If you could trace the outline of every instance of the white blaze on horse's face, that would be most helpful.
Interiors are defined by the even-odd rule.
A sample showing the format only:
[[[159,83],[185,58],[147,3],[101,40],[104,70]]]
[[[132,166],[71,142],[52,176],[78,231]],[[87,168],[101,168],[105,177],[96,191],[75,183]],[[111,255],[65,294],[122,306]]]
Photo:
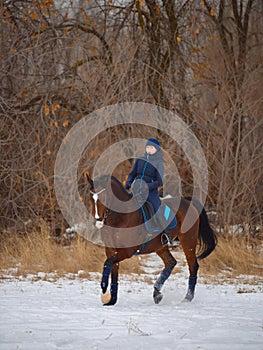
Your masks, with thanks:
[[[104,189],[102,189],[102,190],[96,193],[92,192],[92,196],[94,201],[95,209],[95,216],[96,222],[95,224],[96,228],[101,229],[104,225],[104,219],[100,220],[101,219],[98,212],[98,207],[97,203],[99,196],[99,194],[103,192],[104,191],[106,190]]]
[[[93,194],[93,198],[95,206],[95,219],[99,219],[98,210],[97,203],[98,199],[98,195],[99,194],[95,193]]]

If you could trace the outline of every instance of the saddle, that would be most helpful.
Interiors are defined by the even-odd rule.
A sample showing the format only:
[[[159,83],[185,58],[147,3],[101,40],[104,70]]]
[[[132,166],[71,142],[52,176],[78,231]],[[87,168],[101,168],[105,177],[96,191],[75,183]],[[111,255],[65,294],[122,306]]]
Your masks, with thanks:
[[[153,205],[149,202],[147,200],[141,208],[143,216],[143,218],[146,230],[151,233],[160,233],[164,231],[165,229],[170,230],[176,227],[177,225],[177,220],[175,215],[171,209],[164,203],[162,203],[158,211],[159,215],[154,212]]]

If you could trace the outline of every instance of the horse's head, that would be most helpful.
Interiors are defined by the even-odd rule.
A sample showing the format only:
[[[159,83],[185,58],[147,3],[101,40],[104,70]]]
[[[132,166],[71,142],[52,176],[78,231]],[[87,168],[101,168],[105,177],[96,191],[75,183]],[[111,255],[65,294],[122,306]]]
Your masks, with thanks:
[[[89,182],[90,186],[89,191],[92,204],[92,215],[94,216],[95,220],[95,226],[99,229],[101,229],[104,225],[104,223],[106,219],[110,214],[110,208],[109,210],[107,206],[108,200],[107,195],[108,189],[110,184],[109,177],[105,176],[101,177],[95,181],[94,182],[88,174],[89,173],[85,173],[88,182]]]
[[[95,226],[98,228],[102,228],[104,224],[106,219],[114,212],[121,213],[123,208],[124,203],[122,202],[127,202],[131,198],[128,192],[124,188],[120,182],[114,177],[109,175],[102,175],[97,179],[93,181],[86,172],[86,177],[90,185],[90,195],[92,202],[93,211],[93,215],[95,219]]]

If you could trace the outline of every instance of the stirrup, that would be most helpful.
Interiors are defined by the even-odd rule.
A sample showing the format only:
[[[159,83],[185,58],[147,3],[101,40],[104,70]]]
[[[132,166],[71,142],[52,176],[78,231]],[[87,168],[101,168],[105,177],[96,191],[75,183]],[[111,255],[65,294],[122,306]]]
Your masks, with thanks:
[[[161,236],[161,242],[163,246],[170,245],[171,245],[171,243],[170,238],[168,233],[164,232],[163,232]]]

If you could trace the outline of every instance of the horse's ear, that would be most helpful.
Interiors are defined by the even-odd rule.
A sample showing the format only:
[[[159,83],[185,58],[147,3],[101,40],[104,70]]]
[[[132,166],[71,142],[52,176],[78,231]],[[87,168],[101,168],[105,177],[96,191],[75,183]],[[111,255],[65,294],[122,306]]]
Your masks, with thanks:
[[[90,185],[90,190],[94,189],[94,183],[89,174],[87,170],[84,171],[84,176],[86,177],[88,182]]]

